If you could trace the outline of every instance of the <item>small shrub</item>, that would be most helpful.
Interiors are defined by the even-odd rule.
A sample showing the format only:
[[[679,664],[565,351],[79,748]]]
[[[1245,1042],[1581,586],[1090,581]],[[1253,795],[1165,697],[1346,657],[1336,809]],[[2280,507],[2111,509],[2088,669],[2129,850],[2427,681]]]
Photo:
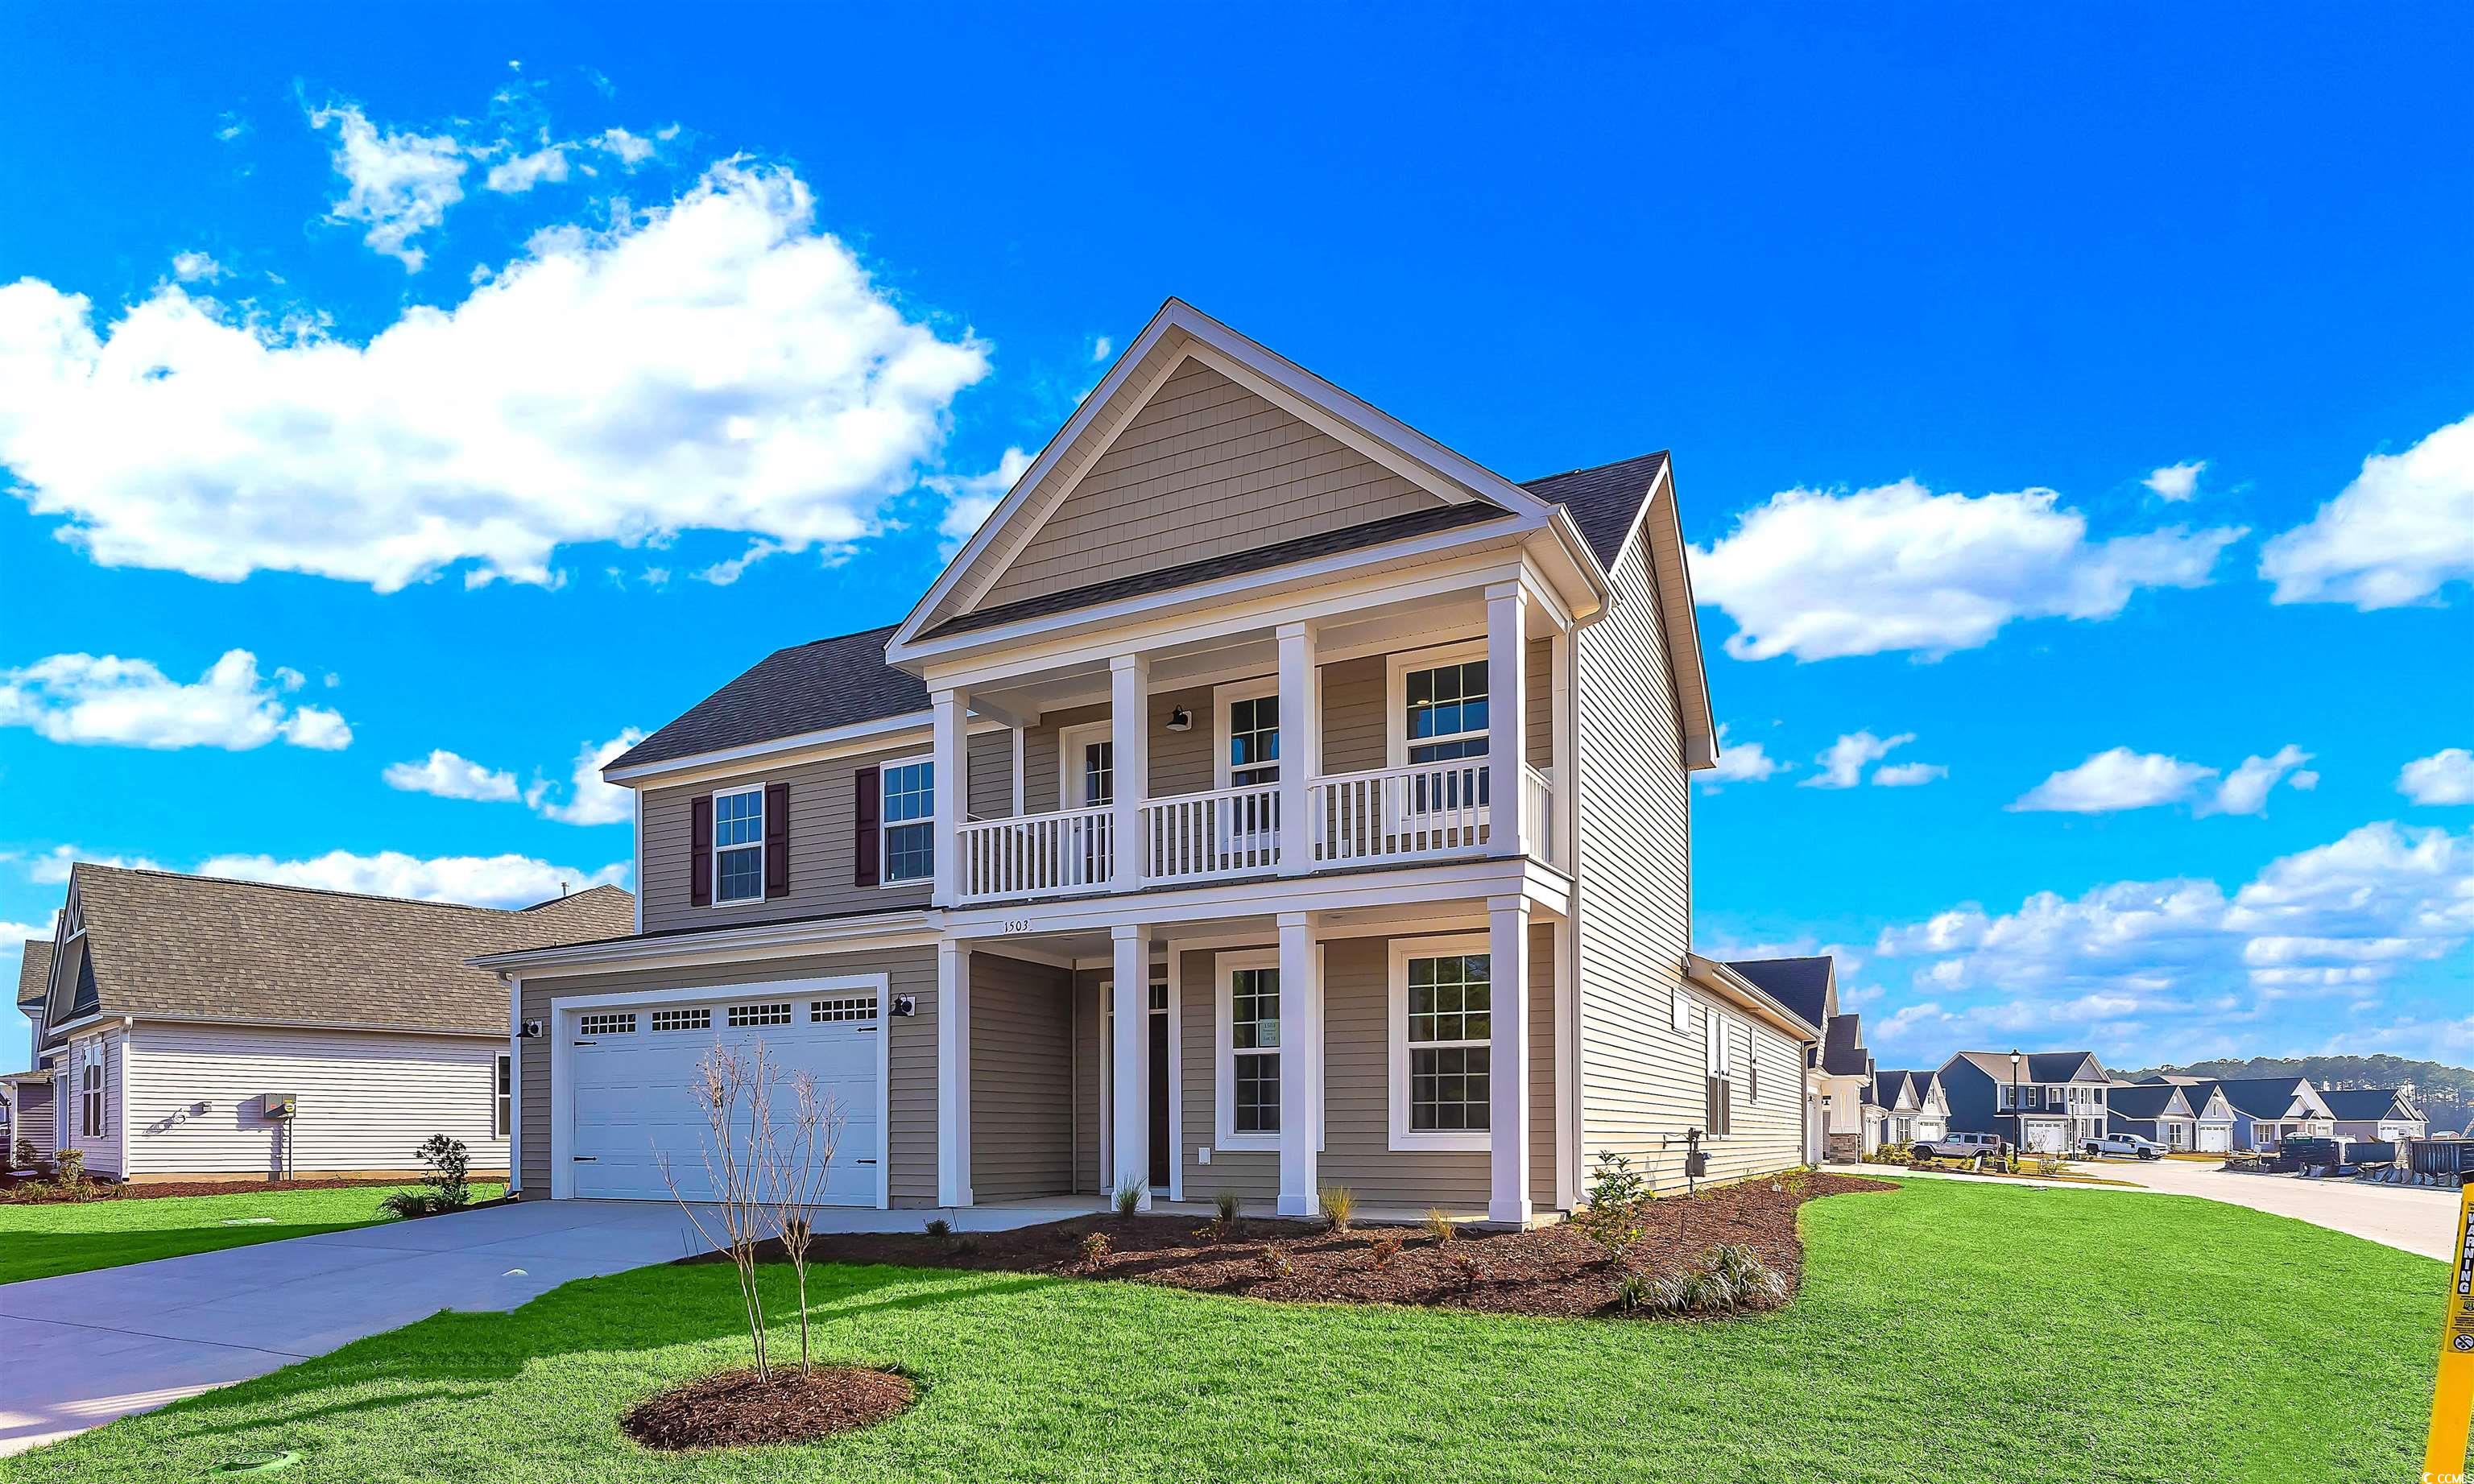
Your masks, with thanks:
[[[2034,1173],[2042,1177],[2056,1178],[2068,1175],[2073,1168],[2067,1158],[2059,1153],[2038,1153],[2033,1161]]]
[[[942,1239],[950,1236],[953,1229],[949,1221],[942,1218],[932,1218],[925,1225],[925,1234],[934,1238]]]
[[[1393,1228],[1377,1233],[1370,1243],[1370,1256],[1372,1267],[1378,1270],[1385,1268],[1399,1255],[1405,1242],[1405,1234]]]
[[[1632,1169],[1629,1157],[1610,1151],[1600,1153],[1587,1204],[1580,1216],[1582,1230],[1606,1253],[1608,1260],[1621,1262],[1645,1235],[1646,1210],[1655,1196],[1641,1177]]]
[[[977,1255],[982,1250],[982,1243],[978,1237],[966,1236],[956,1241],[953,1249],[956,1253],[961,1255]]]
[[[1113,1193],[1113,1204],[1116,1213],[1123,1218],[1137,1215],[1148,1187],[1146,1182],[1138,1180],[1129,1180],[1118,1185]]]
[[[1910,1143],[1896,1141],[1886,1141],[1879,1147],[1871,1157],[1871,1162],[1885,1163],[1912,1163],[1912,1147]]]
[[[94,1198],[98,1191],[85,1170],[85,1151],[72,1148],[63,1151],[58,1156],[56,1172],[51,1182],[54,1192],[61,1198],[73,1201],[83,1201]]]
[[[1808,1167],[1800,1167],[1787,1175],[1783,1182],[1785,1193],[1800,1201],[1809,1195],[1811,1188],[1811,1173]]]
[[[1463,1287],[1473,1286],[1484,1275],[1483,1264],[1474,1253],[1456,1249],[1446,1254]]]
[[[381,1212],[401,1219],[413,1219],[426,1216],[441,1208],[434,1204],[433,1193],[425,1189],[404,1189],[391,1192],[380,1199],[378,1207]]]
[[[1112,1254],[1112,1244],[1105,1231],[1092,1230],[1085,1234],[1080,1242],[1081,1265],[1084,1271],[1096,1271],[1105,1266]]]
[[[1241,1203],[1238,1193],[1230,1190],[1222,1190],[1214,1196],[1215,1221],[1219,1234],[1225,1237],[1235,1234],[1239,1229]]]
[[[17,1169],[33,1169],[38,1164],[38,1155],[31,1140],[20,1136],[15,1140],[12,1154],[12,1167]]]
[[[1292,1253],[1285,1243],[1272,1241],[1260,1251],[1258,1260],[1268,1277],[1276,1279],[1283,1279],[1295,1276],[1296,1266]]]
[[[1446,1245],[1455,1242],[1459,1235],[1458,1225],[1444,1209],[1439,1206],[1429,1207],[1423,1219],[1423,1226],[1433,1241],[1440,1245]]]
[[[1615,1283],[1615,1303],[1625,1310],[1637,1309],[1649,1302],[1653,1280],[1638,1273],[1628,1273]]]
[[[1324,1183],[1320,1186],[1319,1201],[1321,1212],[1333,1230],[1345,1233],[1350,1229],[1354,1209],[1353,1192],[1348,1187],[1334,1183]]]
[[[459,1209],[470,1203],[469,1181],[470,1156],[465,1142],[443,1134],[434,1134],[418,1147],[416,1154],[428,1172],[423,1179],[431,1195],[431,1209],[438,1211]]]
[[[1686,1315],[1713,1315],[1777,1306],[1788,1297],[1785,1279],[1746,1244],[1723,1244],[1706,1251],[1697,1265],[1679,1273],[1662,1276],[1648,1284],[1643,1305],[1662,1312]]]

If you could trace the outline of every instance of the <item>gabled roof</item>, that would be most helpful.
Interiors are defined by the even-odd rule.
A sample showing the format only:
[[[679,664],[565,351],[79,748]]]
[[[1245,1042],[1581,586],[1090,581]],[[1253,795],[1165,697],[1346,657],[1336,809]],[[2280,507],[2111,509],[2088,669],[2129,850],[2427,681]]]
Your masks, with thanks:
[[[2109,1083],[2111,1080],[2093,1052],[2075,1051],[2069,1052],[2025,1054],[2022,1082],[2043,1084],[2076,1083]],[[1965,1062],[2001,1083],[2011,1080],[2010,1052],[1963,1051],[1955,1054],[1943,1067],[1946,1072],[1953,1063]]]
[[[2385,1119],[2409,1120],[2420,1119],[2422,1115],[2401,1089],[2327,1089],[2320,1095],[2336,1118],[2346,1120],[2374,1121]]]
[[[1903,1096],[1910,1097],[1914,1107],[1921,1108],[1928,1104],[1936,1074],[1929,1070],[1894,1069],[1875,1071],[1866,1096],[1873,1105],[1888,1109],[1898,1107]]]
[[[24,941],[16,1002],[22,1009],[39,1005],[46,992],[54,946],[52,940],[30,938]]]
[[[2170,1116],[2191,1116],[2194,1111],[2184,1095],[2183,1087],[2169,1083],[2144,1083],[2115,1086],[2107,1095],[2107,1104],[2111,1110],[2126,1118],[2147,1120]]]
[[[1522,488],[1569,510],[1589,546],[1603,567],[1612,569],[1669,462],[1667,450],[1658,450],[1599,466],[1525,481]]]
[[[1842,1013],[1831,1017],[1826,1029],[1821,1056],[1821,1069],[1833,1076],[1862,1076],[1872,1071],[1871,1057],[1862,1042],[1859,1015],[1853,1013]]]
[[[633,928],[634,898],[618,887],[600,887],[519,911],[391,898],[77,863],[70,887],[84,921],[82,992],[75,1013],[418,1031],[505,1034],[507,991],[495,976],[464,961],[480,954],[623,934]]]
[[[1727,966],[1751,981],[1810,1024],[1824,1027],[1835,1013],[1833,960],[1828,956],[1728,961]]]
[[[885,663],[885,645],[893,629],[885,626],[816,641],[774,652],[605,766],[605,770],[623,769],[916,713],[925,715],[930,702],[924,682],[916,675]]]
[[[2251,1117],[2274,1120],[2287,1117],[2297,1101],[2309,1106],[2317,1096],[2307,1080],[2299,1077],[2221,1081],[2218,1083],[2236,1111]]]

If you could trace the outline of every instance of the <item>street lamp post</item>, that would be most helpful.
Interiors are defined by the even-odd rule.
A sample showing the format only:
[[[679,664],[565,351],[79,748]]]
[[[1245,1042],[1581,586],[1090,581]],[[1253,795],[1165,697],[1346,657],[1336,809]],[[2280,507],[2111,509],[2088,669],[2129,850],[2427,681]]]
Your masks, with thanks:
[[[2009,1056],[2012,1078],[2014,1131],[2014,1143],[2010,1157],[2014,1164],[2025,1148],[2024,1126],[2024,1105],[2021,1088],[2024,1056],[2015,1049]]]

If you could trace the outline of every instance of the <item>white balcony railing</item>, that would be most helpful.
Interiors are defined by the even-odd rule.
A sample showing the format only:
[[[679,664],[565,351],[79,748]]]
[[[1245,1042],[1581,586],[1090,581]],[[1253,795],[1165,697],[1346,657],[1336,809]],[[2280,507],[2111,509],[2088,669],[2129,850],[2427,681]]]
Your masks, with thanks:
[[[1489,762],[1482,758],[1417,765],[1323,777],[1309,785],[1310,820],[1315,863],[1322,866],[1356,865],[1423,858],[1482,853],[1491,839],[1492,793]]]
[[[1143,807],[1145,881],[1155,883],[1178,883],[1274,870],[1279,861],[1277,784],[1266,783],[1155,799]]]
[[[1106,888],[1113,869],[1113,832],[1110,809],[1102,807],[964,823],[959,828],[959,893],[964,900],[1026,897]]]
[[[1562,866],[1556,847],[1555,793],[1551,777],[1534,766],[1524,766],[1521,770],[1522,786],[1523,833],[1532,855],[1550,865]]]

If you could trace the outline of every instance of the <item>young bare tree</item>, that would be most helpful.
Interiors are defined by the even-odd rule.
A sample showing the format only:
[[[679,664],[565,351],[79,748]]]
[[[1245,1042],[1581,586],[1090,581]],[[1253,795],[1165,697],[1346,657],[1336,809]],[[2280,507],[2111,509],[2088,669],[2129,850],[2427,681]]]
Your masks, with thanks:
[[[767,1219],[792,1268],[799,1310],[800,1366],[802,1376],[812,1374],[807,1276],[813,1234],[811,1210],[823,1199],[845,1119],[834,1097],[822,1088],[813,1075],[803,1070],[783,1079],[788,1106],[762,1128],[761,1143]]]
[[[691,1086],[706,1119],[700,1152],[709,1196],[692,1202],[682,1190],[668,1152],[655,1146],[655,1160],[676,1201],[708,1246],[724,1251],[737,1271],[760,1381],[770,1380],[765,1324],[757,1278],[757,1247],[770,1229],[764,1153],[771,1122],[773,1084],[780,1077],[761,1038],[742,1051],[717,1042],[697,1063]]]

